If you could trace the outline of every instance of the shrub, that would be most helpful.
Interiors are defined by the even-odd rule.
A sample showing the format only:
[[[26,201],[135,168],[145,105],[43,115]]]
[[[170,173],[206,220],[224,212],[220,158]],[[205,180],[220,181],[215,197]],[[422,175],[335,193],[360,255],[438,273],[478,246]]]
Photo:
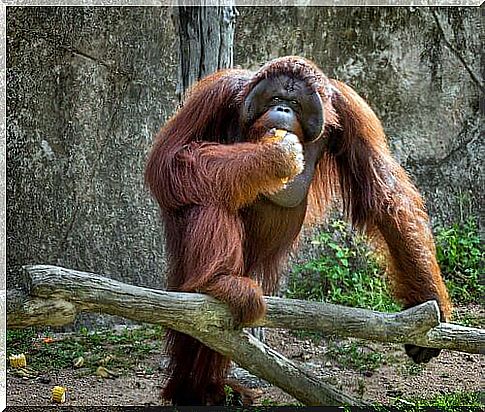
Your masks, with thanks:
[[[469,218],[461,224],[457,223],[445,228],[441,227],[437,231],[436,237],[437,255],[439,263],[452,298],[456,303],[464,303],[479,302],[484,292],[484,287],[480,280],[480,272],[483,273],[485,254],[485,249],[482,244],[476,219]]]
[[[368,247],[363,236],[356,236],[345,222],[337,220],[330,224],[333,232],[322,232],[312,243],[318,246],[319,252],[319,257],[304,264],[295,266],[289,278],[286,296],[290,298],[297,298],[318,301],[324,301],[346,305],[384,311],[395,311],[399,308],[389,295],[386,282],[383,276],[383,271],[374,252]]]
[[[376,254],[368,247],[364,236],[356,235],[343,220],[335,220],[330,225],[331,231],[323,231],[311,242],[318,247],[318,258],[294,267],[288,281],[286,297],[328,302],[389,312],[400,310],[398,306],[389,294],[388,287]],[[437,257],[452,298],[455,303],[464,303],[479,302],[485,288],[480,282],[480,272],[484,266],[485,250],[481,241],[476,219],[470,218],[461,224],[454,224],[445,228],[439,228],[436,233]]]

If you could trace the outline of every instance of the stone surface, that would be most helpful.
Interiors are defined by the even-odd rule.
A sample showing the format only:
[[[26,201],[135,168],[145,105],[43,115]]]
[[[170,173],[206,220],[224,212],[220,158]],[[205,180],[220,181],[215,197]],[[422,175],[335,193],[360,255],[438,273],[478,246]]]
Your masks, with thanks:
[[[144,286],[163,287],[162,275],[165,265],[158,210],[143,185],[143,171],[147,153],[155,133],[177,106],[178,46],[169,8],[87,8],[9,8],[7,14],[8,80],[7,147],[7,229],[8,285],[13,288],[18,282],[18,267],[25,264],[52,264],[105,274],[126,282]],[[315,61],[327,75],[347,82],[366,98],[383,121],[394,153],[425,195],[434,223],[456,221],[471,213],[477,215],[483,202],[483,142],[480,138],[479,91],[480,73],[480,14],[477,8],[434,9],[434,13],[427,8],[264,8],[240,7],[235,34],[235,66],[255,69],[270,58],[291,54],[302,55]]]
[[[175,93],[178,61],[169,8],[16,8],[8,9],[8,67],[7,71],[8,91],[7,145],[8,161],[7,181],[8,199],[8,286],[15,285],[17,269],[20,265],[43,262],[107,274],[139,285],[160,286],[164,263],[161,229],[156,208],[143,184],[143,173],[146,156],[155,133],[176,107]]]

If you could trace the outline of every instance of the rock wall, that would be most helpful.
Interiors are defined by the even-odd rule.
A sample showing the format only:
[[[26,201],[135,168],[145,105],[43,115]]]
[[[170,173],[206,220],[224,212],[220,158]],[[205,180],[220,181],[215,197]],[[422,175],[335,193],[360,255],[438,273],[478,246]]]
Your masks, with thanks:
[[[146,156],[155,133],[176,107],[176,88],[178,60],[170,8],[145,8],[63,7],[57,8],[9,8],[7,14],[8,60],[7,79],[8,84],[7,155],[8,222],[7,227],[9,286],[15,283],[15,271],[22,264],[46,263],[109,274],[118,279],[141,285],[158,286],[164,269],[163,247],[157,209],[143,186],[143,173]]]
[[[8,286],[16,286],[19,267],[24,264],[47,263],[106,274],[126,282],[153,287],[163,286],[164,254],[156,206],[143,186],[143,169],[152,138],[177,105],[178,46],[169,8],[87,8],[7,8],[7,56],[8,108],[7,119],[7,232]],[[240,7],[235,36],[235,66],[255,69],[270,58],[296,53],[313,60],[330,76],[347,82],[366,98],[383,121],[394,153],[424,193],[434,222],[456,221],[471,213],[477,215],[483,202],[483,142],[480,138],[479,92],[484,83],[480,78],[480,16],[478,8],[368,8]]]

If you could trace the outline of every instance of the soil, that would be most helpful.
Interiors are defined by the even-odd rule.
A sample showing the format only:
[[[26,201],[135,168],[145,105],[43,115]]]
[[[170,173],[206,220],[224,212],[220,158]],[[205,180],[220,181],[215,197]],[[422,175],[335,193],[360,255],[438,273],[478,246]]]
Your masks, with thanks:
[[[298,338],[290,331],[274,329],[266,331],[266,343],[297,363],[303,363],[317,375],[356,397],[369,401],[387,404],[402,402],[412,398],[427,399],[436,395],[457,392],[474,392],[483,390],[482,372],[485,361],[484,355],[475,355],[445,350],[427,365],[415,365],[407,358],[401,345],[387,344],[353,340],[363,347],[366,353],[377,353],[382,355],[382,359],[377,368],[357,369],[350,366],[339,357],[331,356],[330,348],[350,342],[351,340],[322,339],[318,343],[308,338]],[[166,360],[162,354],[152,353],[134,367],[114,379],[107,379],[87,374],[85,369],[66,369],[30,377],[18,377],[10,367],[7,372],[7,406],[35,406],[52,405],[51,392],[53,386],[58,385],[68,388],[66,406],[115,406],[140,405],[144,406],[165,405],[160,398],[161,384],[164,378],[164,364]],[[232,374],[244,384],[253,388],[257,396],[256,405],[280,405],[297,404],[296,400],[281,390],[251,375],[239,368],[234,368]]]

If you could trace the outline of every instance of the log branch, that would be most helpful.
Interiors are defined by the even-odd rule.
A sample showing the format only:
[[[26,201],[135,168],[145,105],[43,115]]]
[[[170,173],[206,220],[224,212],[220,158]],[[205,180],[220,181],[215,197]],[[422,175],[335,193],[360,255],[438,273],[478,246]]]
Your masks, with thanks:
[[[330,405],[341,404],[360,405],[359,401],[344,394],[325,382],[320,381],[308,371],[287,359],[246,332],[234,328],[228,306],[206,295],[191,293],[178,293],[133,286],[98,275],[54,266],[37,265],[24,267],[27,293],[11,292],[7,293],[7,328],[18,328],[36,325],[48,325],[57,326],[71,323],[78,312],[101,312],[143,322],[162,325],[190,335],[217,351],[230,357],[242,367],[278,386],[306,405]],[[433,300],[398,313],[385,313],[330,304],[266,297],[268,308],[266,317],[251,326],[319,331],[329,334],[355,337],[385,342],[411,343],[423,346],[449,349],[472,353],[483,353],[485,340],[484,330],[445,323],[440,323],[438,305]]]
[[[24,266],[28,294],[9,291],[7,298],[7,325],[10,329],[36,325],[47,325],[56,326],[71,323],[77,312],[101,312],[138,321],[163,325],[192,335],[215,330],[234,330],[231,313],[226,305],[206,295],[193,293],[169,292],[130,285],[92,273],[82,272],[49,265]],[[385,342],[406,343],[473,353],[482,353],[485,341],[485,330],[439,322],[439,312],[436,302],[430,301],[398,313],[386,313],[325,303],[321,303],[273,297],[266,297],[268,308],[266,317],[251,326],[317,331],[337,335]]]

